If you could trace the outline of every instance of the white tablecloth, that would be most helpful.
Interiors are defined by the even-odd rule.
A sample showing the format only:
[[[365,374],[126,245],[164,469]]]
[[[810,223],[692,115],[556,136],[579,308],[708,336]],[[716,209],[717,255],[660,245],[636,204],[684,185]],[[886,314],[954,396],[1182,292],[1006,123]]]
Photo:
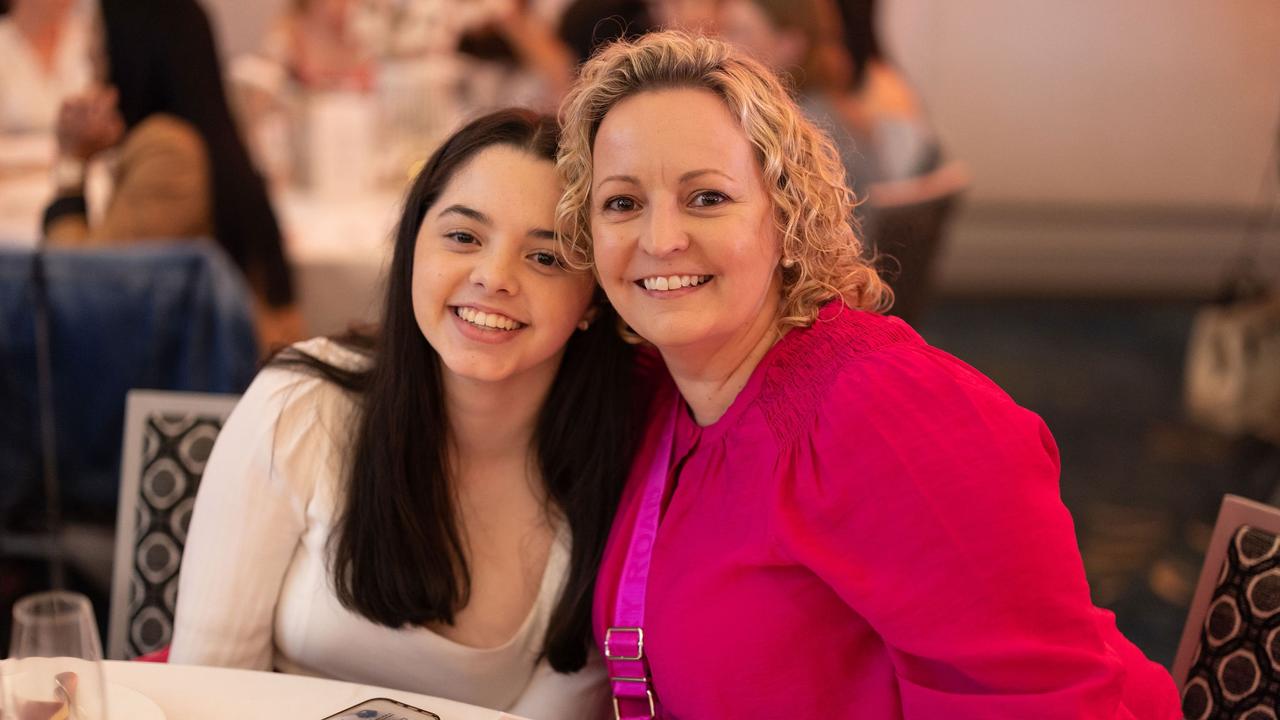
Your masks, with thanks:
[[[510,719],[514,716],[449,700],[370,686],[284,674],[220,668],[135,662],[105,661],[105,682],[130,688],[145,695],[158,705],[169,720],[230,720],[236,718],[287,718],[301,720],[319,720],[368,699],[386,697],[436,713],[444,720],[491,720]]]
[[[401,199],[397,193],[387,192],[343,198],[329,198],[295,190],[287,190],[275,196],[275,204],[285,236],[286,254],[293,267],[299,305],[310,336],[340,333],[353,323],[375,322],[380,315],[385,270],[393,249],[392,233],[399,218]]]

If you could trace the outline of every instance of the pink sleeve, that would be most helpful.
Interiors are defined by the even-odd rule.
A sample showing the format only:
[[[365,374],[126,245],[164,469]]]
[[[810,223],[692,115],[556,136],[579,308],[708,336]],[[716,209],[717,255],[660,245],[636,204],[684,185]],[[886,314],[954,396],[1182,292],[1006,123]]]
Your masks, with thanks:
[[[1070,515],[1058,497],[1058,450],[1039,417],[1015,405],[1000,389],[964,364],[930,347],[895,347],[855,360],[829,391],[816,428],[795,446],[797,475],[781,493],[774,532],[782,551],[812,570],[873,627],[886,644],[896,670],[905,718],[1178,718],[1176,694],[1167,673],[1141,656],[1115,629],[1109,614],[1092,606]]]

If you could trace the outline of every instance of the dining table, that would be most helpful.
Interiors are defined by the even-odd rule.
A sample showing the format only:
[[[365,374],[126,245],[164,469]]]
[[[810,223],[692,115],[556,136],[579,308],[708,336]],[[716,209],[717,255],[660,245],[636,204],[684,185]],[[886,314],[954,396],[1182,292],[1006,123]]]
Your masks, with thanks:
[[[436,714],[443,720],[520,720],[516,716],[447,699],[380,687],[307,676],[241,669],[130,661],[103,661],[103,673],[108,695],[110,720],[230,720],[238,718],[288,718],[292,720],[321,720],[372,698],[389,698]],[[151,704],[162,714],[156,716]],[[151,703],[137,699],[138,694]]]

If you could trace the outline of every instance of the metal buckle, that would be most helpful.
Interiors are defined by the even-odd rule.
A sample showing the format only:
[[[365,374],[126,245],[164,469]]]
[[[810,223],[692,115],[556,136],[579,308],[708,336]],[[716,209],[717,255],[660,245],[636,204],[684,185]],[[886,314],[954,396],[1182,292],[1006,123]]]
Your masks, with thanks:
[[[651,719],[656,718],[656,708],[653,694],[651,689],[646,689],[646,695],[649,707],[649,713],[648,717]],[[612,698],[615,720],[621,720],[621,715],[618,697],[615,694]]]
[[[612,661],[637,661],[643,659],[643,647],[644,637],[642,628],[636,627],[611,627],[606,630],[604,642],[605,659]],[[635,632],[637,638],[636,653],[634,656],[621,655],[612,655],[611,644],[612,637],[615,632]]]

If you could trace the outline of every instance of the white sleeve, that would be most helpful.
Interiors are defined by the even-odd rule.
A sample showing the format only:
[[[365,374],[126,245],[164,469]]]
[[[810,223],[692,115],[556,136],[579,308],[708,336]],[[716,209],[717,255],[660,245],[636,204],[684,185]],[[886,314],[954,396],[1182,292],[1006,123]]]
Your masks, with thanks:
[[[532,720],[599,720],[611,716],[609,695],[604,664],[598,653],[593,649],[590,653],[586,664],[581,671],[570,674],[557,673],[544,658],[536,667],[529,684],[513,706],[506,711],[511,714]]]
[[[170,662],[272,670],[274,615],[283,582],[296,549],[306,529],[306,508],[320,460],[332,449],[323,446],[327,434],[309,431],[314,422],[316,394],[322,381],[279,369],[268,369],[260,373],[230,415],[216,441],[199,488],[183,556],[170,657]]]

